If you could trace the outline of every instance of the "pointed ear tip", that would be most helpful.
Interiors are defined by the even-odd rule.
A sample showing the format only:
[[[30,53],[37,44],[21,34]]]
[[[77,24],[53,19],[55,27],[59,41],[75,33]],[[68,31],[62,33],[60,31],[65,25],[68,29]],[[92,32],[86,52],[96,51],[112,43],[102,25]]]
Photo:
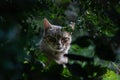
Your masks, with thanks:
[[[75,22],[73,22],[72,23],[75,27]]]
[[[48,19],[46,18],[44,18],[44,21]]]
[[[75,26],[75,22],[71,22],[69,23],[73,26]]]

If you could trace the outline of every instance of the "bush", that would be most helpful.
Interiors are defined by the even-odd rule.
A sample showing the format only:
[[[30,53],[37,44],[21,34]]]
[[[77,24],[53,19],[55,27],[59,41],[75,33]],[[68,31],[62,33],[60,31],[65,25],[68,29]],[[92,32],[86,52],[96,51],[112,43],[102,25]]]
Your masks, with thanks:
[[[120,32],[119,24],[120,18],[120,12],[119,1],[98,0],[94,1],[86,0],[87,1],[81,0],[40,0],[1,0],[0,3],[0,12],[1,10],[0,17],[0,63],[1,61],[0,68],[0,80],[74,80],[98,80],[96,79],[103,80],[119,80],[120,69],[119,65],[120,57],[119,52],[120,40],[119,36]],[[46,57],[40,52],[36,50],[35,44],[40,40],[43,30],[43,18],[46,18],[45,17],[49,19],[51,23],[55,23],[54,24],[66,26],[71,21],[76,23],[75,31],[73,33],[73,41],[71,45],[71,48],[69,52],[69,55],[65,55],[69,58],[69,62],[70,63],[66,64],[66,68],[53,62],[50,66],[46,68],[44,65],[45,60],[46,62]],[[112,62],[116,65],[111,64]],[[39,54],[41,55],[36,55]]]

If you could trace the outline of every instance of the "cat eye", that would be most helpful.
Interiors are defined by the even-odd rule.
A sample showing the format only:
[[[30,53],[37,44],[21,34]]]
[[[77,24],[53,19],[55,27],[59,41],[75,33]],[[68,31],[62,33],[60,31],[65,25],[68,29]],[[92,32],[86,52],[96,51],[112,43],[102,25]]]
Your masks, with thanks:
[[[52,37],[48,37],[47,40],[51,42],[56,42],[56,39]]]
[[[63,38],[62,39],[63,42],[66,42],[70,39],[67,37]]]

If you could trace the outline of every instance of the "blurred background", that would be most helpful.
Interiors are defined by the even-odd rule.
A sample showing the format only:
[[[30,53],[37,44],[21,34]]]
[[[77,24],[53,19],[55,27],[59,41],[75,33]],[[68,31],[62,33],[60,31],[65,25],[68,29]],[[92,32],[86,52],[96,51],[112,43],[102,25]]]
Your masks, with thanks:
[[[0,0],[0,80],[120,80],[120,0]],[[46,18],[53,24],[58,25],[64,26],[63,27],[67,26],[71,22],[75,22],[76,25],[72,35],[73,38],[69,52],[69,55],[65,55],[69,58],[69,62],[70,63],[66,64],[66,68],[53,62],[47,69],[44,65],[45,60],[46,62],[46,57],[37,49],[35,45],[39,42],[42,36],[43,30],[43,19]]]

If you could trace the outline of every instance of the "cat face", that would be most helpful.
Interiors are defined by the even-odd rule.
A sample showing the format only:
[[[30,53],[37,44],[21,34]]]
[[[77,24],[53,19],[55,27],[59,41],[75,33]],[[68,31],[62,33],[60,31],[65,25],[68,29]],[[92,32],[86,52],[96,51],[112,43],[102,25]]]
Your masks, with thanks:
[[[51,50],[59,52],[65,50],[69,45],[70,47],[71,39],[71,33],[63,30],[61,26],[54,25],[50,24],[48,20],[46,19],[44,19],[44,41],[48,44],[46,45],[47,47],[48,45]]]

